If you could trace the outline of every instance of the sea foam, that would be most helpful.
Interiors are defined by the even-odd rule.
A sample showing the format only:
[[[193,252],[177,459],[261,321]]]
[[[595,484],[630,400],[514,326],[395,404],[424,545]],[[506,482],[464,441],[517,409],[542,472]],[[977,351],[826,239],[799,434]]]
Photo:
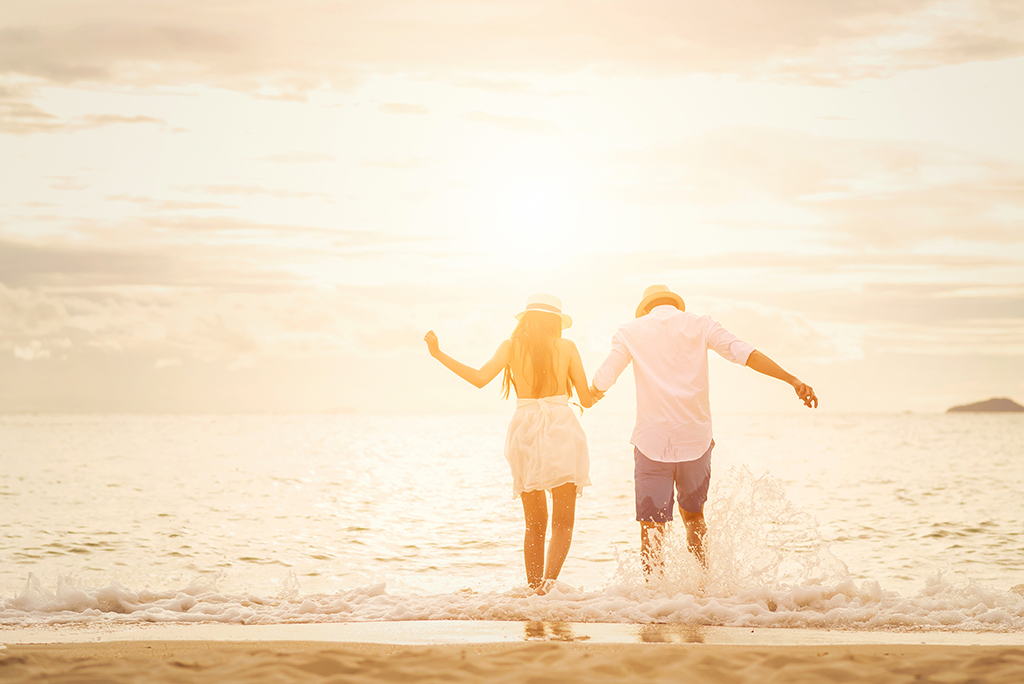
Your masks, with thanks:
[[[874,582],[842,582],[753,587],[729,596],[701,595],[614,583],[599,591],[581,591],[560,583],[549,595],[539,596],[518,588],[503,592],[477,593],[469,590],[435,595],[390,595],[384,582],[335,593],[265,597],[224,593],[215,586],[198,583],[173,591],[138,591],[117,583],[97,588],[79,587],[62,578],[54,590],[48,590],[33,576],[18,596],[0,598],[0,626],[13,627],[71,624],[201,623],[267,624],[423,620],[468,620],[663,623],[761,628],[778,627],[862,630],[1018,631],[1024,629],[1024,596],[1001,591],[936,575],[930,578],[924,590],[911,597],[883,590]]]

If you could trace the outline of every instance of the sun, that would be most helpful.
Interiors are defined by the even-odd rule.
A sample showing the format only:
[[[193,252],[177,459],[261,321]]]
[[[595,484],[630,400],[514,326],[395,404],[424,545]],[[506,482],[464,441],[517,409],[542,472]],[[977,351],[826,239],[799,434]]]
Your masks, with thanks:
[[[563,156],[545,153],[541,158],[510,154],[494,160],[479,172],[473,193],[474,217],[474,248],[494,261],[506,265],[522,267],[536,266],[545,267],[578,255],[584,247],[580,239],[586,171],[581,165]]]

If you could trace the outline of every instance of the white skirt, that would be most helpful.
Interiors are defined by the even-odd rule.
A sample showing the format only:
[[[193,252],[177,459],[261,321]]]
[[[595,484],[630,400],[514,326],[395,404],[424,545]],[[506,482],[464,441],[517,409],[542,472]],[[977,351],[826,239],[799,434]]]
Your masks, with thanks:
[[[569,483],[576,483],[578,495],[584,486],[589,486],[589,456],[585,434],[573,410],[569,406],[566,394],[536,399],[519,399],[508,428],[505,446],[505,456],[510,466],[513,479],[513,496],[517,497],[523,492],[547,490]]]

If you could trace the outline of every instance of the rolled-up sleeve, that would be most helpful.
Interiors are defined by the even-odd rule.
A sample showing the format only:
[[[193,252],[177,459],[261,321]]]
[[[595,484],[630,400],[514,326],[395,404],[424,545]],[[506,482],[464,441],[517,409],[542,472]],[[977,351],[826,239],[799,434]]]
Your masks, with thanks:
[[[710,320],[707,336],[707,347],[729,361],[745,366],[749,357],[754,350],[754,347],[738,338],[715,321]]]
[[[603,392],[610,388],[629,364],[632,358],[621,337],[621,333],[617,333],[612,338],[611,351],[594,375],[593,384],[596,389]]]

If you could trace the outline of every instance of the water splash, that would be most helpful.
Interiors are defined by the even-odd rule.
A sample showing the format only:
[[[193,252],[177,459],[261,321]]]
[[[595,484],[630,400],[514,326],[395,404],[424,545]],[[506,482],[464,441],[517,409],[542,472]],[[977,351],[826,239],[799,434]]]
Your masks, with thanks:
[[[638,551],[620,556],[615,581],[624,586],[664,594],[683,593],[724,598],[762,589],[776,589],[791,585],[843,582],[851,578],[847,566],[832,554],[813,517],[795,507],[785,495],[782,485],[769,474],[754,476],[747,467],[729,468],[713,485],[705,513],[708,527],[705,543],[708,566],[706,573],[687,548],[685,530],[680,520],[669,526],[664,544],[665,564],[661,573],[649,579],[642,573]]]

